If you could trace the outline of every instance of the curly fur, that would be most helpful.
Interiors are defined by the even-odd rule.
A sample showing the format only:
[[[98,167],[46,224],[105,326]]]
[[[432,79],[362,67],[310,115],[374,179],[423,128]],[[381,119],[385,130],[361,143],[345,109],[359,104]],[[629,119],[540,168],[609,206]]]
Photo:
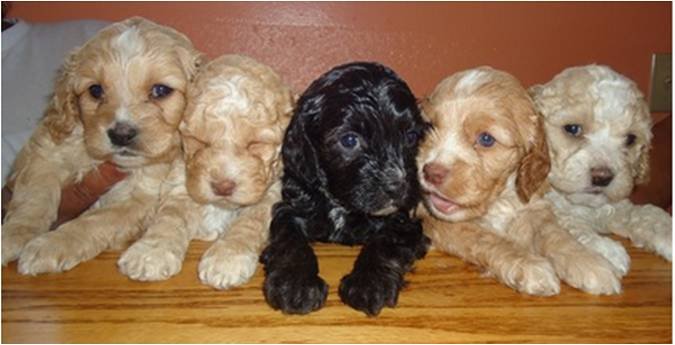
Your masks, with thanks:
[[[185,105],[188,85],[203,58],[186,37],[170,28],[161,26],[141,18],[132,18],[105,28],[85,44],[71,53],[63,65],[56,80],[55,90],[44,117],[14,163],[12,176],[15,188],[2,231],[2,264],[19,258],[18,271],[24,274],[66,271],[81,262],[92,258],[107,248],[122,245],[142,231],[141,223],[156,204],[161,181],[169,174],[172,162],[180,155],[180,139],[178,127]],[[128,177],[102,196],[95,205],[79,217],[62,225],[53,232],[47,232],[51,223],[56,219],[62,187],[69,183],[79,181],[85,173],[104,161],[111,161],[128,173]],[[138,133],[129,144],[124,146],[114,145],[110,133],[120,122]],[[152,97],[155,85],[163,85],[173,91],[158,97]],[[89,90],[99,84],[101,92],[98,96]]]
[[[189,91],[188,103],[180,129],[184,145],[185,161],[177,160],[171,175],[163,184],[155,221],[140,240],[132,245],[119,260],[120,271],[135,280],[163,280],[179,272],[189,243],[192,239],[217,240],[204,254],[198,268],[201,281],[216,288],[225,289],[246,283],[256,270],[258,257],[268,237],[272,205],[280,199],[281,184],[279,178],[281,171],[280,151],[282,139],[292,111],[293,98],[289,89],[272,69],[248,57],[233,55],[226,55],[213,60],[201,69]],[[221,184],[228,184],[231,190],[224,193]]]
[[[431,121],[433,129],[421,147],[418,162],[425,204],[429,212],[423,218],[425,230],[436,247],[485,268],[492,275],[507,285],[521,292],[536,295],[553,295],[559,292],[561,279],[571,285],[591,293],[602,294],[618,293],[620,289],[618,277],[611,264],[599,255],[585,248],[559,226],[550,204],[542,195],[547,188],[546,179],[550,166],[547,147],[541,121],[527,92],[513,76],[487,67],[481,67],[452,75],[441,82],[423,106],[423,112]]]
[[[546,196],[555,204],[555,211],[563,226],[583,244],[606,257],[623,275],[628,272],[630,259],[621,244],[598,234],[614,233],[631,239],[636,246],[643,247],[660,255],[670,261],[672,257],[672,218],[663,210],[652,205],[634,205],[627,199],[635,184],[647,183],[649,176],[649,153],[651,138],[651,116],[644,98],[635,83],[606,66],[590,65],[569,68],[563,71],[546,84],[533,86],[530,90],[545,124],[552,163],[552,168],[548,178],[553,188]],[[612,178],[603,185],[593,182],[594,171],[601,169]],[[571,135],[564,127],[569,125],[578,125],[580,129],[578,135]]]
[[[284,139],[282,154],[284,165],[282,201],[275,205],[270,230],[270,243],[261,256],[265,269],[264,295],[269,305],[286,313],[308,313],[321,307],[327,297],[328,285],[319,277],[317,259],[309,243],[314,241],[333,242],[351,245],[364,244],[351,272],[342,279],[338,292],[343,302],[370,315],[377,315],[385,305],[393,307],[404,284],[404,275],[412,268],[414,261],[425,255],[427,243],[418,220],[410,218],[409,213],[419,200],[419,187],[416,177],[415,158],[418,140],[425,134],[426,126],[420,115],[413,95],[406,84],[390,68],[374,63],[352,63],[336,67],[313,82],[300,98]]]

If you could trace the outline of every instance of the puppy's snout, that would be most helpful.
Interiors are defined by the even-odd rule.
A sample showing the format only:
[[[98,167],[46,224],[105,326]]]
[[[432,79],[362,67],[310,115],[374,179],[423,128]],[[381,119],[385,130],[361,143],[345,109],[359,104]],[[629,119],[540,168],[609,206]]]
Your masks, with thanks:
[[[112,144],[116,146],[127,146],[132,143],[133,139],[137,136],[137,130],[131,125],[127,123],[121,122],[117,122],[113,128],[108,130],[107,134]]]
[[[236,184],[235,182],[229,179],[227,179],[220,181],[211,183],[211,187],[214,193],[214,194],[225,197],[233,194]]]
[[[445,179],[448,173],[448,169],[441,165],[436,163],[428,163],[423,166],[423,175],[425,180],[433,185],[437,186],[442,183]]]
[[[593,186],[604,187],[609,185],[613,179],[614,175],[612,171],[607,167],[597,167],[591,169],[591,178]]]

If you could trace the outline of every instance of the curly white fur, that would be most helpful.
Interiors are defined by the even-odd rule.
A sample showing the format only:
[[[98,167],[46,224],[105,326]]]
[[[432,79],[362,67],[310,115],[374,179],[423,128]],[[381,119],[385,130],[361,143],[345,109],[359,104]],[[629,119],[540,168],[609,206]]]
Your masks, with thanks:
[[[554,189],[545,196],[555,204],[554,210],[562,225],[582,243],[605,257],[624,275],[629,271],[630,259],[621,244],[598,234],[613,233],[631,239],[634,245],[645,248],[660,255],[668,260],[672,261],[672,217],[663,210],[652,205],[635,206],[627,199],[635,183],[645,183],[648,178],[648,154],[651,138],[651,117],[642,93],[637,89],[635,83],[606,66],[590,65],[566,69],[546,84],[533,86],[530,91],[545,123],[552,164],[549,180]],[[612,172],[613,178],[607,186],[594,185],[592,181],[592,169],[600,167]],[[579,136],[574,136],[565,130],[565,126],[572,124],[581,125]]]

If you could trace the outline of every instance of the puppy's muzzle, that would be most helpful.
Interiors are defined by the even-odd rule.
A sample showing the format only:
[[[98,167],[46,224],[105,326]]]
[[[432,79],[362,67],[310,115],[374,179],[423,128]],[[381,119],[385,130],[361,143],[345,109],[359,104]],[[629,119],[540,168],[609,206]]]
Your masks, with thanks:
[[[433,163],[428,163],[423,166],[423,174],[424,180],[434,186],[438,186],[442,184],[446,177],[448,173],[448,169],[443,166],[439,164]]]
[[[609,185],[612,181],[614,177],[613,171],[607,167],[597,167],[591,169],[591,181],[593,186],[600,187],[605,187]]]
[[[214,194],[224,197],[232,195],[236,186],[236,184],[234,181],[227,179],[224,180],[216,182],[211,182],[211,187],[213,191]]]
[[[131,125],[127,123],[123,122],[117,122],[114,127],[108,130],[107,134],[112,144],[116,146],[122,147],[129,146],[137,135],[138,131]]]

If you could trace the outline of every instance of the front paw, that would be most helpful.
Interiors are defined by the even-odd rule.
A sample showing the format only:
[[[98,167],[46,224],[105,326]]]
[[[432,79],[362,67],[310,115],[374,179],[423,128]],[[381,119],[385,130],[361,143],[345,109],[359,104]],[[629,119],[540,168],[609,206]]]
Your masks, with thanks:
[[[589,293],[597,295],[609,295],[621,293],[621,284],[619,274],[611,263],[601,256],[595,253],[582,254],[581,252],[563,257],[557,257],[553,258],[557,270],[560,277],[569,285]]]
[[[30,241],[22,250],[18,262],[18,272],[22,274],[36,275],[41,273],[60,272],[69,270],[86,259],[82,254],[82,250],[88,244],[78,239],[58,231],[53,231],[39,236]]]
[[[622,277],[626,275],[630,267],[630,257],[626,251],[622,244],[609,238],[601,236],[593,233],[585,242],[583,238],[579,239],[585,246],[598,253],[611,263],[620,277]]]
[[[204,283],[218,289],[227,289],[241,285],[249,281],[255,272],[257,266],[258,256],[255,252],[239,253],[232,253],[231,251],[225,250],[214,245],[203,255],[198,268],[200,280]]]
[[[399,292],[404,285],[403,278],[396,275],[379,274],[371,272],[365,273],[352,272],[342,278],[339,290],[339,294],[342,301],[353,308],[361,311],[365,313],[369,316],[377,316],[383,307],[394,307],[397,303]]]
[[[5,266],[10,262],[19,258],[21,252],[28,242],[35,237],[34,232],[27,228],[19,226],[6,224],[8,225],[3,225],[2,232],[2,265]]]
[[[661,256],[672,263],[672,217],[662,209],[653,205],[645,205],[640,208],[641,222],[639,226],[644,228],[646,233],[652,233],[651,237],[647,235],[644,239],[637,239],[636,245],[643,246]]]
[[[507,285],[522,293],[541,296],[550,296],[559,294],[560,290],[560,283],[554,268],[550,262],[545,258],[533,255],[529,255],[524,257],[516,259],[501,268],[501,274],[498,274]]]
[[[142,281],[154,281],[165,280],[181,271],[183,258],[167,248],[157,245],[146,243],[141,240],[130,247],[125,251],[118,261],[118,267],[120,272],[132,279]]]
[[[264,296],[268,304],[273,308],[288,314],[306,314],[319,309],[324,305],[328,291],[328,286],[325,281],[317,275],[310,275],[303,272],[299,272],[292,270],[276,270],[267,272],[263,287]]]

